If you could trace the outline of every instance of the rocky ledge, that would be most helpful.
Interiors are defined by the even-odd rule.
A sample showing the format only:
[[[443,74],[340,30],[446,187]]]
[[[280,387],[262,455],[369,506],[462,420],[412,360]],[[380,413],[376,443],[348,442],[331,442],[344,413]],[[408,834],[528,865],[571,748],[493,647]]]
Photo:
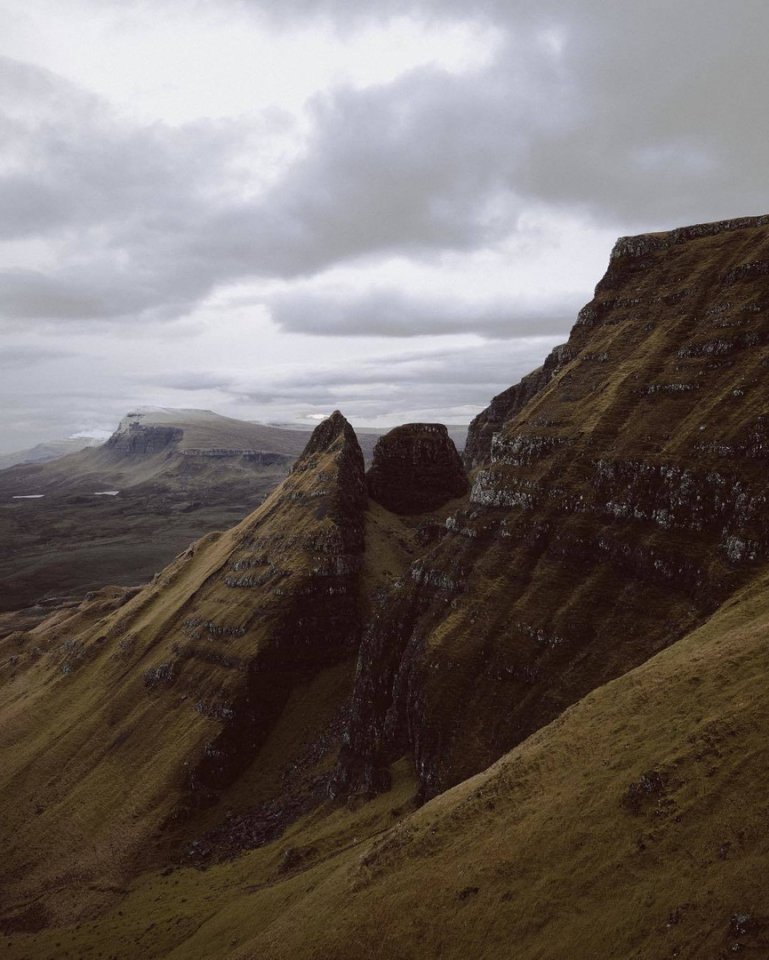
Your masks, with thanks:
[[[547,386],[553,377],[575,356],[567,343],[553,348],[542,366],[502,393],[493,398],[489,406],[474,418],[469,427],[464,454],[465,463],[469,471],[490,461],[493,438],[505,423],[517,415],[520,410]]]
[[[621,237],[617,240],[611,254],[612,261],[622,257],[640,257],[656,251],[665,250],[675,245],[695,239],[741,230],[769,226],[769,214],[755,217],[744,217],[677,228],[670,231]]]

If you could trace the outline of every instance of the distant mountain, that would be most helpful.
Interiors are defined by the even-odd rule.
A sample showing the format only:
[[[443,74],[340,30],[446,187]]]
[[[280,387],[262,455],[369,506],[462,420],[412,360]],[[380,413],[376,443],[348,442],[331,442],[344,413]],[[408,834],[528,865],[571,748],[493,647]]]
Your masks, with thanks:
[[[62,440],[42,442],[29,449],[4,454],[0,454],[0,471],[7,469],[17,464],[45,463],[98,444],[104,441],[91,437],[80,437]]]
[[[300,452],[310,433],[279,429],[220,416],[209,411],[158,409],[148,409],[129,412],[106,442],[50,463],[19,465],[0,474],[0,498],[16,495],[21,489],[28,494],[72,493],[107,488],[124,490],[138,486],[154,485],[166,489],[206,489],[214,471],[220,482],[230,483],[236,475],[247,474],[265,467],[280,467],[283,473]]]
[[[19,464],[0,472],[0,609],[16,609],[54,595],[81,595],[108,582],[127,584],[145,582],[191,541],[211,530],[225,528],[255,508],[285,476],[310,435],[226,418],[208,411],[155,409],[131,411],[105,443],[44,463]]]
[[[140,408],[129,412],[106,442],[54,460],[20,463],[0,472],[0,610],[16,609],[55,595],[78,595],[109,582],[126,585],[146,581],[191,541],[211,530],[225,528],[254,508],[283,479],[311,436],[307,429],[272,426],[225,417],[206,410],[155,408]],[[380,431],[366,430],[361,435],[360,445],[366,462],[370,462]],[[466,430],[454,427],[455,434],[463,443]]]

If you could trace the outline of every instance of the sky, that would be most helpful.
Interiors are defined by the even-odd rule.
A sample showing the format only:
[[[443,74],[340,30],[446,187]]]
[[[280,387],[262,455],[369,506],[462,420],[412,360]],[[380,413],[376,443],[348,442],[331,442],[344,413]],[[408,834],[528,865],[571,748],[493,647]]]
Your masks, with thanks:
[[[466,422],[562,342],[604,271],[617,236],[769,211],[767,113],[769,8],[763,0],[474,0],[41,0],[0,1],[0,453],[76,433],[111,430],[128,410],[141,406],[203,408],[244,419],[309,424],[338,407],[355,423],[382,426],[417,420]]]

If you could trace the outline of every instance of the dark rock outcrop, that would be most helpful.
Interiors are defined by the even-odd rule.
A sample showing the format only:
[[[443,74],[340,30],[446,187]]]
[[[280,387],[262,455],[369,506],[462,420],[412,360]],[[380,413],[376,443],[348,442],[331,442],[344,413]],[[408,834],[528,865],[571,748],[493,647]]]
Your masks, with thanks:
[[[121,423],[120,427],[105,443],[105,448],[123,456],[151,456],[161,452],[173,446],[182,440],[184,432],[181,428],[155,425],[145,425],[139,422],[130,422],[125,425]]]
[[[397,427],[380,438],[374,449],[373,463],[366,476],[369,495],[388,510],[404,515],[421,513],[439,508],[449,500],[464,495],[468,489],[468,480],[460,457],[444,424],[413,423]]]

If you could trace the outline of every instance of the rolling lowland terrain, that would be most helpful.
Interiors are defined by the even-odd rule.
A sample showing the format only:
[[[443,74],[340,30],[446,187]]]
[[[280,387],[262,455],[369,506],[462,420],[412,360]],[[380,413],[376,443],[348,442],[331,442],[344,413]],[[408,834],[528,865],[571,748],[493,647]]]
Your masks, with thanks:
[[[8,958],[271,958],[544,958],[766,957],[768,950],[769,623],[769,216],[618,240],[607,271],[565,343],[534,373],[498,397],[471,425],[463,465],[444,427],[406,424],[379,440],[368,472],[354,431],[339,412],[318,427],[284,483],[236,527],[198,539],[142,591],[111,587],[1,641],[0,701],[1,941]]]
[[[208,411],[155,409],[128,413],[108,442],[47,462],[29,462],[0,471],[0,613],[33,607],[24,614],[0,619],[0,635],[20,623],[38,622],[50,607],[81,599],[89,591],[110,583],[133,586],[147,581],[195,539],[209,531],[226,528],[253,511],[284,478],[308,441],[309,431],[278,428],[223,417]],[[378,433],[370,432],[361,435],[366,455],[370,458]]]

